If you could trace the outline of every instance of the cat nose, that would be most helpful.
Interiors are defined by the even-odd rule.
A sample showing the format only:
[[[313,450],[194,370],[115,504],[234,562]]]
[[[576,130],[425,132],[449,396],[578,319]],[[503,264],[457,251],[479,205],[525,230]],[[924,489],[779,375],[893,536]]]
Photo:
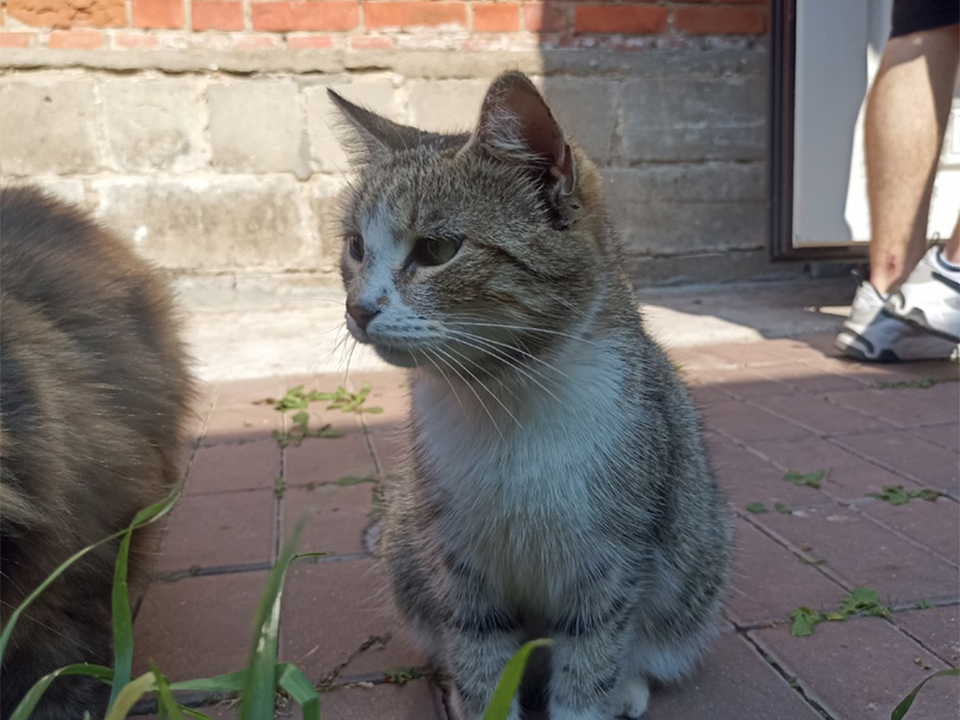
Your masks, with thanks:
[[[379,307],[371,310],[368,306],[358,304],[347,306],[347,314],[354,320],[361,330],[365,330],[371,320],[380,313]]]

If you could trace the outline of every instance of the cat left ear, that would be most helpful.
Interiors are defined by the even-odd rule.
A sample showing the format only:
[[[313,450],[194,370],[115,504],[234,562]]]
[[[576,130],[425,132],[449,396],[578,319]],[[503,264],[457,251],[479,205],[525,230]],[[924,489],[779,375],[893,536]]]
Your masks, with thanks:
[[[417,147],[423,143],[424,135],[418,129],[398,124],[371,111],[348,101],[328,87],[328,95],[340,112],[347,130],[341,137],[341,142],[350,155],[356,160],[363,162],[406,149]]]
[[[576,185],[576,169],[573,155],[561,129],[538,90],[526,76],[519,72],[507,72],[498,77],[490,87],[482,105],[479,122],[470,144],[503,160],[528,165],[542,183],[548,200],[555,204],[562,198],[572,193]]]

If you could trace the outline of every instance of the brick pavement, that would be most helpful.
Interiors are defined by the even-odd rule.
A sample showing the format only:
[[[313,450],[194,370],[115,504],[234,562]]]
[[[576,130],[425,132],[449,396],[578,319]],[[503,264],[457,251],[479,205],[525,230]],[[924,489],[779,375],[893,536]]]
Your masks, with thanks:
[[[651,720],[887,719],[894,704],[930,672],[960,663],[960,499],[957,365],[950,362],[871,367],[834,357],[827,337],[688,348],[672,353],[701,409],[716,471],[736,515],[737,559],[725,630],[697,673],[686,684],[654,692],[648,714]],[[281,660],[299,663],[310,679],[332,689],[320,695],[324,720],[444,720],[441,695],[428,676],[399,686],[388,681],[424,662],[396,618],[372,553],[383,496],[396,470],[397,428],[406,408],[404,378],[396,372],[351,376],[353,388],[368,380],[373,389],[365,405],[383,408],[384,413],[356,415],[310,405],[310,427],[332,426],[340,438],[312,438],[284,447],[271,434],[291,430],[290,418],[257,401],[302,384],[308,389],[331,390],[344,382],[341,376],[271,378],[208,387],[200,404],[185,494],[166,528],[157,578],[146,591],[135,620],[136,670],[145,670],[151,658],[174,680],[238,670],[244,664],[255,604],[280,544],[300,517],[308,518],[300,550],[328,552],[326,557],[296,565],[288,576],[281,619]],[[791,637],[788,616],[798,605],[831,612],[854,587],[872,587],[893,615],[819,623],[811,637]],[[954,679],[938,679],[925,686],[907,720],[956,718],[960,692]],[[889,484],[944,493],[934,503],[917,498],[897,507],[870,497]],[[823,470],[819,488],[798,486],[782,479],[791,470],[802,474]],[[236,709],[223,705],[203,708],[214,718],[236,718]],[[767,512],[748,512],[746,503],[762,503]],[[299,717],[287,707],[277,717]]]

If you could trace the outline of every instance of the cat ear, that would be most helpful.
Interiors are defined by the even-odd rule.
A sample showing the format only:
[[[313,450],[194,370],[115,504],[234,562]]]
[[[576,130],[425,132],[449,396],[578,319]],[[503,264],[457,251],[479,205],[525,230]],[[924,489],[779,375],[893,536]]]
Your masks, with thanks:
[[[576,169],[573,155],[561,129],[538,90],[526,76],[519,72],[512,71],[502,74],[492,84],[483,102],[479,121],[470,145],[505,161],[529,166],[543,183],[547,199],[555,203],[561,198],[572,193],[576,185]]]
[[[398,124],[373,112],[348,101],[328,87],[328,95],[340,112],[345,130],[341,137],[341,143],[354,160],[365,162],[402,150],[417,147],[424,144],[426,134],[415,128]]]

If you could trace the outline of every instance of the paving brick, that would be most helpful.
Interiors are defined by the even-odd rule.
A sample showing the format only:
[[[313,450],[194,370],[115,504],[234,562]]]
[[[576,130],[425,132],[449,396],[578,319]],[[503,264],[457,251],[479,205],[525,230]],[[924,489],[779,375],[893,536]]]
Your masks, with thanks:
[[[960,490],[960,481],[956,454],[939,446],[928,442],[917,436],[899,431],[891,430],[836,438],[834,442],[872,459],[885,466],[914,479],[921,484],[935,489],[949,491],[955,494]]]
[[[771,513],[752,516],[754,522],[788,540],[795,547],[810,546],[809,554],[826,561],[821,568],[837,575],[850,587],[865,586],[874,588],[882,602],[899,603],[938,598],[955,598],[960,575],[957,569],[890,531],[879,526],[854,509],[824,507],[797,511],[790,515]]]
[[[252,636],[252,624],[258,601],[266,583],[267,571],[185,578],[176,582],[152,584],[146,594],[134,624],[134,675],[148,671],[151,659],[173,681],[201,678],[240,670],[245,666]]]
[[[195,566],[204,568],[248,563],[267,562],[271,560],[275,527],[275,497],[272,490],[235,492],[184,496],[172,514],[165,528],[163,543],[157,570],[162,571],[185,570]]]
[[[748,633],[791,674],[796,675],[803,690],[825,708],[831,717],[853,720],[872,718],[887,720],[896,704],[921,681],[944,664],[881,618],[862,618],[817,625],[814,634],[808,637],[791,637],[786,626]],[[958,683],[945,678],[945,682],[931,681],[921,692],[909,714],[910,720],[940,720],[955,716],[958,703]],[[925,670],[915,659],[931,668]]]
[[[822,483],[822,489],[831,496],[848,500],[867,497],[874,492],[880,492],[884,485],[904,484],[917,489],[918,485],[826,440],[816,437],[807,437],[802,439],[753,442],[751,447],[783,468],[807,472],[816,469],[823,469],[827,471]]]
[[[285,391],[283,382],[280,378],[270,377],[250,380],[235,381],[223,383],[217,386],[217,408],[235,407],[248,409],[260,404],[267,398],[277,399],[283,395]]]
[[[708,433],[706,437],[712,463],[717,479],[733,506],[742,511],[747,502],[762,502],[772,509],[773,502],[781,502],[792,508],[813,505],[833,504],[831,497],[821,490],[798,486],[783,480],[784,470],[778,467],[724,438]],[[805,465],[793,469],[810,471]]]
[[[285,537],[302,517],[305,521],[304,529],[297,549],[304,552],[323,552],[335,555],[365,552],[364,533],[374,520],[372,513],[372,496],[376,485],[368,481],[350,486],[324,485],[302,488],[290,488],[283,491],[281,525]]]
[[[321,695],[322,716],[324,720],[369,720],[373,718],[382,718],[392,720],[443,720],[445,716],[438,706],[432,689],[424,679],[401,686],[391,685],[377,685],[373,687],[358,687],[342,689]]]
[[[915,498],[905,505],[896,506],[880,501],[862,505],[860,509],[863,514],[876,519],[929,548],[946,560],[955,565],[960,565],[960,510],[957,503],[948,498],[942,497],[933,502]]]
[[[241,403],[223,406],[218,400],[207,421],[207,435],[203,443],[208,444],[224,442],[244,441],[274,439],[274,432],[283,429],[283,416],[269,405],[255,405],[251,403]]]
[[[913,434],[953,452],[960,453],[960,424],[956,423],[948,423],[943,425],[927,426],[916,430]]]
[[[4,140],[0,147],[0,166],[4,175],[29,176],[48,173],[55,174],[90,173],[99,169],[100,162],[96,136],[96,125],[99,119],[96,106],[94,83],[88,80],[71,78],[48,83],[4,81],[0,86],[0,105],[3,109]]]
[[[912,610],[896,613],[893,618],[895,624],[921,643],[926,648],[937,655],[942,660],[955,667],[960,666],[960,624],[957,619],[960,615],[960,608],[955,604],[949,606]]]
[[[678,685],[655,690],[651,696],[648,714],[651,720],[690,720],[697,718],[716,720],[743,720],[747,719],[782,720],[818,720],[820,716],[803,699],[747,641],[736,634],[730,633],[718,638],[701,666],[690,679]]]
[[[298,446],[288,446],[284,451],[284,476],[286,484],[290,486],[312,483],[316,484],[335,481],[346,476],[366,477],[376,475],[376,466],[363,431],[353,430],[338,438],[310,438],[304,441]]]
[[[200,93],[197,85],[180,80],[140,81],[128,78],[107,82],[101,86],[102,103],[110,110],[104,114],[104,125],[113,169],[125,172],[147,173],[160,171],[179,172],[197,171],[204,164]]]
[[[770,380],[755,369],[751,368],[721,367],[715,367],[711,369],[685,369],[684,376],[720,391],[731,397],[741,399],[762,397],[783,392],[783,388]]]
[[[719,403],[706,409],[703,414],[706,427],[726,434],[747,443],[754,441],[806,437],[811,432],[788,421],[738,401],[731,401],[724,404]]]
[[[771,395],[754,398],[753,402],[773,412],[809,429],[813,432],[824,435],[834,435],[884,429],[888,428],[889,424],[875,418],[841,407],[830,402],[826,398],[813,396],[805,393],[794,393],[782,395]]]
[[[759,374],[781,385],[797,391],[816,395],[825,393],[862,390],[865,386],[857,380],[832,373],[816,367],[801,363],[796,362],[777,365],[769,365],[756,368]]]
[[[369,433],[369,438],[382,475],[387,478],[400,475],[402,471],[405,454],[405,449],[408,443],[406,433],[402,426],[394,425],[392,426],[375,426]]]
[[[281,660],[297,663],[312,681],[324,676],[339,664],[348,660],[372,636],[391,637],[384,647],[376,644],[353,659],[341,672],[342,677],[367,673],[378,673],[389,667],[419,667],[425,665],[425,659],[413,646],[410,638],[399,622],[381,568],[372,559],[299,564],[288,573],[281,619]]]
[[[858,392],[833,394],[829,396],[831,402],[880,418],[898,427],[912,427],[952,422],[956,420],[960,411],[957,399],[956,386],[940,385],[925,389],[871,389]]]
[[[207,446],[203,445],[198,449],[185,486],[185,494],[210,493],[221,493],[229,491],[264,489],[274,490],[275,482],[281,471],[279,446],[274,440],[259,440],[241,443],[227,443]]]
[[[739,625],[776,620],[787,620],[792,610],[801,604],[817,609],[834,609],[847,592],[812,566],[801,562],[798,557],[747,522],[739,519],[736,523],[735,542],[736,546],[732,585],[726,607],[728,617]]]

